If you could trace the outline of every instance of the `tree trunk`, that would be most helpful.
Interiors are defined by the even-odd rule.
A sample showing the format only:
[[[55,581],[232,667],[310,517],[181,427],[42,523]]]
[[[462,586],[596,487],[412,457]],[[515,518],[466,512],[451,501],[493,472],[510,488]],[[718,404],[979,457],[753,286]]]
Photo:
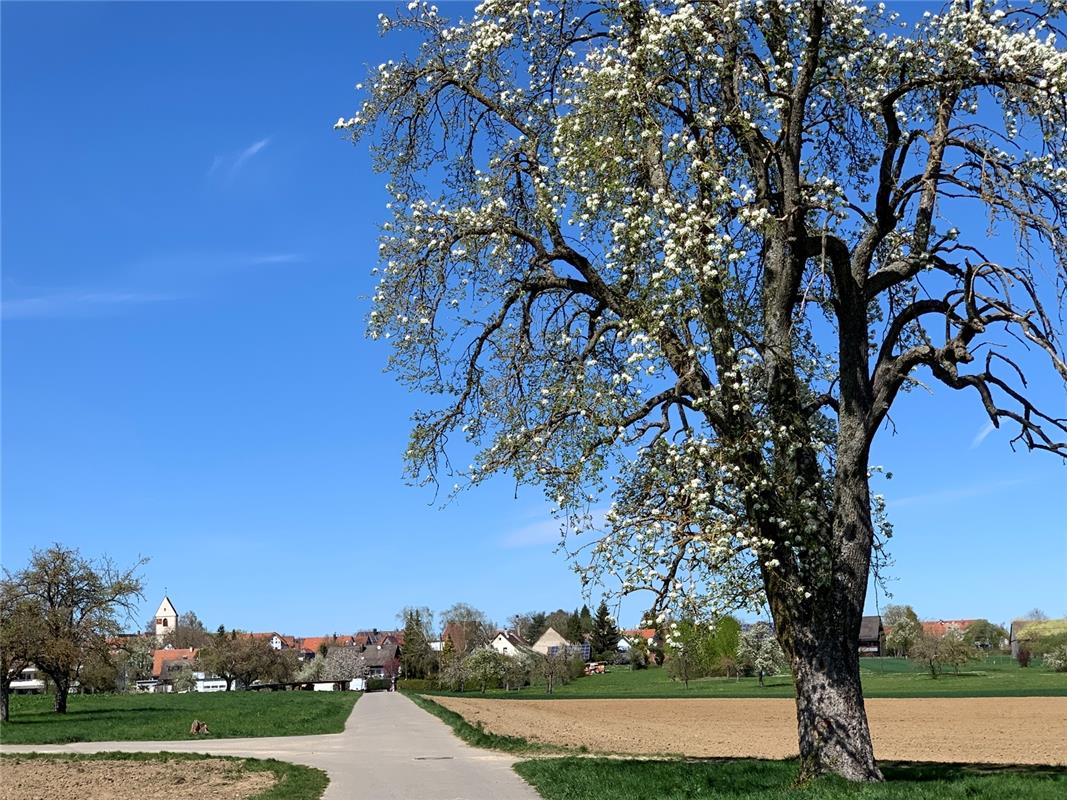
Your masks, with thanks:
[[[874,537],[867,474],[867,444],[848,414],[839,415],[839,437],[832,514],[823,538],[831,559],[824,564],[813,563],[811,573],[780,577],[764,572],[767,594],[777,626],[777,636],[791,663],[795,683],[800,757],[799,780],[804,781],[825,774],[834,774],[855,782],[883,781],[874,756],[861,685],[858,644]],[[802,584],[810,596],[800,599],[794,580]]]
[[[65,681],[55,681],[54,712],[58,714],[63,714],[67,713],[67,704],[69,692],[69,683]]]
[[[5,722],[9,722],[9,707],[10,685],[6,680],[0,684],[0,721]]]
[[[859,660],[855,637],[822,630],[818,634],[818,647],[801,646],[791,659],[795,685],[800,757],[799,780],[803,781],[824,774],[836,774],[848,780],[866,782],[883,780],[875,761],[860,680]]]

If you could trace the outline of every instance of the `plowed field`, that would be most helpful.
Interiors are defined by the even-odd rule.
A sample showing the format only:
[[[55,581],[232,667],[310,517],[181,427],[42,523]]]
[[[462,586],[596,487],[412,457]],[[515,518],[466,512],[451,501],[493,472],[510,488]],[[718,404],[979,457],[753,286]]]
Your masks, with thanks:
[[[792,700],[773,699],[495,700],[435,696],[436,701],[495,733],[524,737],[530,741],[571,746],[586,746],[590,751],[635,754],[674,754],[695,757],[738,757],[785,758],[797,755],[795,706]],[[870,699],[866,702],[877,758],[889,760],[983,763],[1051,764],[1067,765],[1067,697],[1040,698]]]
[[[272,786],[276,779],[270,772],[247,772],[236,762],[217,760],[146,761],[128,760],[72,760],[12,757],[3,764],[3,779],[0,783],[0,800],[55,800],[61,798],[84,800],[239,800],[261,794]]]

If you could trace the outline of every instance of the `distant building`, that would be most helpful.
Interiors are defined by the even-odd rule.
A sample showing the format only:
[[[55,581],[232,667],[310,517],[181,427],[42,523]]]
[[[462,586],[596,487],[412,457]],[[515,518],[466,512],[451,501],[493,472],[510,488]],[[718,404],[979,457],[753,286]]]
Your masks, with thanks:
[[[940,619],[938,620],[929,620],[921,622],[923,633],[927,636],[935,638],[941,638],[950,630],[956,630],[962,633],[978,620],[972,619],[964,619],[948,620]]]
[[[634,643],[641,639],[651,648],[657,644],[656,637],[657,632],[655,628],[640,628],[638,629],[629,629],[623,631],[618,644],[618,649],[624,651],[628,651]]]
[[[12,694],[38,694],[43,693],[45,686],[43,674],[39,672],[35,666],[30,666],[23,669],[17,677],[10,683],[10,690]]]
[[[281,635],[276,632],[261,632],[248,634],[249,638],[267,640],[270,647],[274,650],[291,649],[295,648],[296,644],[293,637]]]
[[[864,616],[861,621],[858,646],[859,656],[883,656],[885,652],[885,630],[880,616]]]
[[[572,643],[566,639],[550,626],[538,639],[531,647],[534,651],[543,655],[547,655],[553,650],[557,650],[562,647],[569,647]]]
[[[178,614],[169,597],[165,596],[155,614],[155,634],[158,641],[162,641],[165,636],[174,631],[177,626],[178,620]]]
[[[1067,619],[1056,619],[1052,620],[1017,620],[1012,622],[1009,631],[1009,640],[1012,656],[1017,657],[1020,650],[1030,642],[1046,637],[1067,633]]]
[[[347,647],[355,645],[354,637],[347,635],[326,636],[306,637],[295,640],[301,661],[312,661],[316,655],[323,654],[331,647]]]
[[[520,654],[531,652],[532,648],[528,642],[514,632],[501,630],[496,635],[490,643],[490,647],[503,655],[514,656]]]

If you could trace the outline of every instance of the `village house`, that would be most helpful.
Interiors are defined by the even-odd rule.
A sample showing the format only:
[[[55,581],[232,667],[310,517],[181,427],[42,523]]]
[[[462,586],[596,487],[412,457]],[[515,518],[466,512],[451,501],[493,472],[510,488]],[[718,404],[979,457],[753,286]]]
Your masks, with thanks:
[[[339,636],[335,634],[330,636],[304,637],[296,640],[296,646],[299,651],[300,661],[312,661],[317,654],[325,655],[331,647],[349,647],[355,645],[354,637],[346,635]]]
[[[333,683],[344,683],[343,689],[364,690],[368,680],[399,677],[401,649],[397,644],[389,644],[360,646],[351,644],[346,646],[330,647],[326,657],[337,662],[343,671],[342,679]],[[317,691],[333,691],[324,680],[321,686],[317,682],[313,688]]]
[[[588,640],[576,644],[567,640],[550,626],[529,649],[543,655],[553,656],[562,651],[573,657],[579,657],[588,662],[591,655],[591,646]]]
[[[213,676],[208,676],[197,667],[198,650],[191,648],[166,648],[153,651],[153,660],[151,677],[137,681],[137,689],[142,692],[167,693],[174,691],[173,682],[174,673],[180,670],[187,665],[192,667],[195,684],[193,691],[203,692],[224,691],[226,687],[225,681]]]
[[[617,648],[619,651],[629,651],[634,643],[638,640],[643,640],[650,648],[656,645],[656,628],[641,628],[639,629],[630,629],[622,631]]]
[[[45,688],[45,682],[43,673],[40,673],[35,666],[30,666],[23,669],[18,676],[10,683],[10,692],[13,694],[42,694]]]
[[[950,630],[956,630],[960,632],[965,632],[967,628],[977,620],[973,619],[964,619],[948,620],[941,619],[937,620],[929,620],[921,621],[922,630],[925,635],[933,638],[941,638]]]
[[[548,627],[532,646],[532,650],[543,655],[547,655],[551,652],[555,652],[560,648],[569,647],[572,643],[567,640],[552,627]]]
[[[284,649],[295,649],[296,645],[296,641],[294,637],[281,635],[276,632],[263,632],[259,633],[253,633],[247,634],[250,638],[267,640],[271,649],[278,651]]]
[[[496,651],[504,655],[512,656],[529,653],[532,651],[530,644],[516,633],[511,631],[500,630],[490,643],[490,647]]]

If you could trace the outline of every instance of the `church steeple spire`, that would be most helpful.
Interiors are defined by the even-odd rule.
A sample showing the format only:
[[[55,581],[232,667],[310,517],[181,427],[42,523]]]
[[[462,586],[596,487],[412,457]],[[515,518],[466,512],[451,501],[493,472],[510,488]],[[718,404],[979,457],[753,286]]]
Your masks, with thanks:
[[[173,632],[177,625],[178,615],[176,610],[168,596],[165,596],[155,614],[155,633],[157,640],[162,641],[167,634]]]

